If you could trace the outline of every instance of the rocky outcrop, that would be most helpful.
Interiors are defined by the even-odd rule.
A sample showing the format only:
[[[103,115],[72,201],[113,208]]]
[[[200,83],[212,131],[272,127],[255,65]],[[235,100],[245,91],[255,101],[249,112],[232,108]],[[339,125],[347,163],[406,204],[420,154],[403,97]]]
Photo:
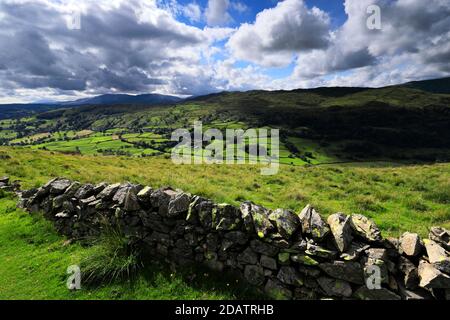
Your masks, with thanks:
[[[83,184],[58,177],[38,189],[21,192],[21,206],[31,212],[42,212],[46,218],[52,221],[59,232],[70,238],[75,239],[98,235],[105,223],[120,226],[127,237],[140,239],[147,251],[155,257],[180,264],[203,264],[216,271],[231,270],[236,271],[250,284],[259,288],[274,299],[394,299],[448,299],[450,288],[449,231],[439,227],[431,228],[429,238],[422,240],[417,234],[406,233],[399,239],[383,239],[380,230],[372,220],[359,214],[348,216],[342,213],[331,214],[326,223],[312,205],[308,205],[298,214],[288,210],[278,209],[273,211],[250,202],[245,202],[239,207],[226,204],[217,204],[207,199],[169,188],[156,189],[132,184]],[[9,179],[0,179],[4,186],[9,186]]]
[[[0,177],[0,190],[6,191],[7,192],[18,191],[20,188],[20,183],[19,181],[15,181],[11,182],[9,177],[5,176],[4,177]]]

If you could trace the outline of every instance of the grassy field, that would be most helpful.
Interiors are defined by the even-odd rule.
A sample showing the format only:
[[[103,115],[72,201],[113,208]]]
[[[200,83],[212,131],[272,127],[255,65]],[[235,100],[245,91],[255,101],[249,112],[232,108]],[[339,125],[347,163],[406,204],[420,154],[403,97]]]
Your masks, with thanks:
[[[208,299],[239,299],[255,295],[230,275],[226,276],[210,274],[205,270],[198,269],[178,270],[171,270],[165,265],[149,264],[131,281],[119,281],[98,286],[82,287],[81,291],[69,291],[66,286],[67,276],[66,271],[69,265],[79,265],[82,258],[88,255],[95,247],[83,247],[78,244],[67,245],[65,239],[56,234],[51,224],[38,215],[30,215],[16,208],[16,199],[9,195],[0,192],[0,300],[17,299],[31,299],[35,300],[48,299],[96,299],[185,299],[189,300]]]
[[[279,208],[288,208],[298,212],[308,203],[312,204],[325,216],[337,212],[364,214],[373,218],[382,229],[385,235],[398,236],[405,231],[414,231],[426,236],[429,226],[440,225],[450,228],[450,164],[441,164],[417,166],[401,166],[384,163],[312,166],[299,166],[281,165],[279,173],[273,176],[262,176],[258,167],[247,165],[174,165],[171,160],[160,157],[142,158],[67,155],[25,148],[0,147],[0,157],[10,159],[3,159],[0,164],[0,175],[7,175],[22,181],[25,188],[39,186],[53,177],[62,176],[85,182],[118,182],[127,181],[149,185],[154,187],[171,186],[221,202],[237,204],[247,199],[272,209]]]
[[[270,208],[285,207],[299,212],[308,202],[314,204],[324,216],[339,211],[350,213],[362,213],[374,218],[386,236],[398,236],[404,231],[415,231],[425,236],[429,227],[435,224],[450,228],[450,163],[425,166],[393,166],[388,164],[344,165],[302,167],[282,165],[279,174],[274,176],[261,176],[259,168],[251,166],[176,166],[164,158],[141,158],[68,155],[24,148],[0,147],[0,176],[5,175],[21,180],[25,188],[39,186],[54,176],[63,176],[85,182],[115,181],[128,181],[151,185],[156,187],[168,185],[211,198],[218,201],[236,204],[244,200],[251,200]],[[30,215],[16,208],[16,199],[3,193],[0,196],[0,299],[237,299],[255,296],[231,276],[213,275],[204,270],[171,271],[167,266],[150,264],[132,281],[116,282],[96,287],[88,287],[76,292],[69,291],[66,287],[66,270],[69,265],[77,264],[94,249],[76,244],[65,245],[65,239],[57,235],[50,224],[38,215]]]

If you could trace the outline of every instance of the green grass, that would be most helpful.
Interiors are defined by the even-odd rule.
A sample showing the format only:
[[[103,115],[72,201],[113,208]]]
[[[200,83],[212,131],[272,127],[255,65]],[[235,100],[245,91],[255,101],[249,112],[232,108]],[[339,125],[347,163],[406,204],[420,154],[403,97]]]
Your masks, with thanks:
[[[143,266],[143,259],[142,244],[136,239],[126,237],[118,226],[114,226],[104,223],[102,233],[96,238],[90,240],[93,244],[89,254],[82,260],[80,265],[83,272],[83,276],[85,283],[92,284],[107,283],[111,283],[118,280],[132,279]]]
[[[201,269],[172,270],[165,264],[149,264],[137,274],[134,280],[115,281],[98,286],[85,286],[82,279],[82,288],[79,292],[67,290],[66,283],[68,276],[65,272],[70,265],[80,265],[82,261],[98,252],[99,246],[84,247],[77,243],[73,244],[67,244],[65,239],[57,235],[51,224],[39,215],[30,215],[16,208],[16,199],[1,192],[0,197],[0,300],[21,299],[31,299],[35,300],[46,299],[74,299],[78,300],[97,299],[186,299],[190,300],[207,299],[235,299],[255,296],[253,292],[230,275],[215,275]]]
[[[273,208],[289,208],[298,212],[308,203],[314,204],[324,216],[336,212],[361,213],[372,217],[381,228],[384,236],[398,236],[405,231],[414,231],[426,237],[429,226],[438,225],[450,228],[450,164],[442,164],[418,166],[395,166],[387,163],[301,167],[282,165],[279,174],[272,176],[261,176],[258,167],[250,166],[203,165],[199,166],[184,165],[176,166],[166,159],[67,155],[18,147],[0,147],[0,176],[6,175],[21,180],[24,188],[39,186],[56,176],[63,176],[85,182],[107,182],[128,181],[151,185],[156,187],[169,185],[222,202],[237,204],[245,199]],[[144,268],[131,280],[118,280],[98,286],[84,284],[81,291],[71,292],[66,287],[67,267],[100,256],[98,252],[104,253],[104,245],[98,243],[91,247],[84,247],[78,243],[67,245],[65,239],[57,235],[53,227],[39,215],[30,215],[16,208],[16,198],[0,192],[0,299],[219,299],[250,298],[258,296],[230,275],[213,274],[201,269],[171,270],[167,265],[144,262]],[[124,260],[120,260],[118,266],[124,266]]]
[[[226,202],[237,205],[244,200],[250,200],[272,209],[287,208],[299,212],[307,203],[311,203],[325,216],[338,212],[364,214],[374,219],[382,229],[384,236],[399,236],[405,231],[415,231],[425,237],[428,233],[428,228],[435,225],[450,227],[450,164],[420,165],[396,165],[385,163],[312,166],[304,167],[281,165],[278,174],[273,176],[262,176],[258,166],[242,165],[174,165],[170,159],[158,158],[136,158],[108,156],[74,156],[22,148],[0,147],[0,154],[7,154],[12,158],[3,160],[0,164],[0,176],[9,175],[13,179],[22,180],[25,188],[39,186],[55,176],[63,176],[85,182],[118,182],[127,181],[149,185],[154,187],[171,186],[221,202]]]

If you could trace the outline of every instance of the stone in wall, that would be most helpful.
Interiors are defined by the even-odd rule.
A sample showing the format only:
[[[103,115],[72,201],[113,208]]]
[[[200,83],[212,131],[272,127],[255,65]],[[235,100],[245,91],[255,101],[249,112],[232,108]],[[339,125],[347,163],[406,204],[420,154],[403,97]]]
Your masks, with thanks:
[[[182,265],[201,263],[216,271],[232,270],[236,272],[250,284],[261,289],[270,297],[276,299],[359,299],[404,300],[448,298],[450,288],[449,251],[449,231],[439,227],[431,228],[429,238],[423,240],[416,234],[406,233],[398,239],[383,239],[380,231],[373,220],[359,214],[348,216],[342,213],[331,215],[326,222],[312,205],[308,205],[298,214],[289,210],[279,209],[273,211],[250,202],[244,202],[239,208],[228,204],[218,204],[208,199],[170,188],[157,189],[128,183],[118,184],[84,184],[57,177],[38,189],[20,192],[20,205],[31,213],[42,212],[46,218],[52,221],[59,232],[72,239],[76,239],[99,234],[106,223],[120,226],[124,233],[144,239],[145,249],[157,259],[165,259]],[[373,267],[379,270],[379,288],[370,288]],[[0,188],[9,187],[9,179],[0,179]]]

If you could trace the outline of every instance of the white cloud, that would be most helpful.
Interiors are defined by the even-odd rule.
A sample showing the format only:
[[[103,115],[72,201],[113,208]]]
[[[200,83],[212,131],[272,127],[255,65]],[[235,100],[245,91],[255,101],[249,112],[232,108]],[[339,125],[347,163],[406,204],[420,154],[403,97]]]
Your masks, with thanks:
[[[0,101],[57,99],[112,92],[142,93],[147,92],[187,95],[195,95],[224,90],[267,89],[291,89],[302,87],[341,85],[364,86],[379,86],[426,78],[448,76],[450,71],[450,3],[446,0],[395,0],[345,0],[345,8],[348,18],[344,25],[331,32],[328,14],[316,8],[308,8],[302,0],[286,0],[259,13],[252,24],[243,24],[236,28],[217,27],[231,22],[230,12],[239,12],[239,1],[209,1],[208,7],[204,12],[195,0],[181,6],[177,0],[0,0],[0,47],[8,50],[0,50]],[[382,8],[382,30],[370,30],[366,29],[367,5],[376,3]],[[81,30],[68,30],[65,19],[70,12],[70,8],[80,4],[82,11]],[[296,66],[291,76],[273,80],[267,67],[286,66],[293,62]],[[209,26],[202,29],[176,20],[183,15],[193,22],[206,21],[209,15]],[[253,63],[242,68],[242,60]],[[222,41],[228,42],[225,49]]]
[[[278,67],[288,65],[292,60],[295,54],[303,51],[307,52],[313,49],[327,47],[328,43],[329,27],[329,18],[326,13],[316,8],[309,9],[302,0],[286,0],[278,3],[276,7],[262,11],[257,16],[253,24],[242,24],[238,30],[230,39],[227,45],[235,58],[253,62],[268,67]]]
[[[223,26],[227,24],[232,21],[232,18],[228,11],[230,4],[230,0],[208,0],[208,4],[205,13],[206,20],[208,25],[213,26]]]
[[[439,0],[399,0],[395,1],[373,0],[345,0],[345,8],[348,18],[344,25],[333,34],[331,46],[325,50],[317,50],[299,55],[292,79],[314,83],[320,78],[324,81],[331,78],[336,80],[326,81],[331,85],[342,83],[362,86],[380,86],[431,77],[439,77],[450,71],[448,62],[450,57],[450,2]],[[380,6],[382,18],[381,30],[369,30],[366,26],[368,15],[366,10],[368,6],[374,4]],[[345,75],[340,74],[353,69]]]
[[[231,8],[235,10],[240,13],[243,13],[250,9],[249,8],[247,5],[242,2],[238,1],[233,1],[235,2],[231,2]]]
[[[200,6],[195,2],[191,3],[189,3],[189,4],[183,7],[183,14],[187,17],[188,17],[191,22],[197,22],[201,20],[202,16],[202,11]]]

